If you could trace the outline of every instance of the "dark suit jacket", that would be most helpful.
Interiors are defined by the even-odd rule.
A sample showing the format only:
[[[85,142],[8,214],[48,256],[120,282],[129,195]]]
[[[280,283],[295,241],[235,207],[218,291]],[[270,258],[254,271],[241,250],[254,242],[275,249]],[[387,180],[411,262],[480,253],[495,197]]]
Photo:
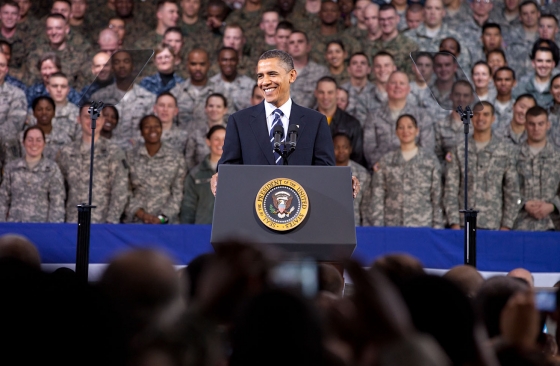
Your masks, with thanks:
[[[257,105],[234,113],[229,117],[223,151],[219,164],[271,165],[275,165],[275,161],[272,147],[270,141],[265,112],[264,101]],[[289,123],[299,125],[299,130],[296,149],[290,156],[288,160],[290,165],[335,165],[333,144],[330,130],[325,117],[316,111],[299,106],[292,101],[292,106]]]

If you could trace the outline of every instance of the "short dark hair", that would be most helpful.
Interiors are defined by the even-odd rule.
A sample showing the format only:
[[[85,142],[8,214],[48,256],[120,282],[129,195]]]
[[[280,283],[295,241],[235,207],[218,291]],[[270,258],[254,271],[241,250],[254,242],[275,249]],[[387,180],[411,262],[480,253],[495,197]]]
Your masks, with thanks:
[[[474,89],[472,85],[469,81],[465,80],[458,80],[454,82],[452,86],[451,91],[452,92],[454,91],[456,87],[460,85],[468,87],[471,91],[471,93],[474,93]]]
[[[158,0],[156,4],[156,10],[158,11],[167,3],[171,3],[177,5],[177,2],[174,0]]]
[[[206,139],[208,139],[209,140],[216,131],[223,130],[225,131],[227,129],[222,125],[215,125],[211,127],[206,135]]]
[[[541,15],[539,20],[542,19],[553,19],[558,26],[559,22],[558,19],[555,15],[548,13],[547,14],[543,14]]]
[[[482,27],[482,35],[487,29],[491,29],[494,28],[499,30],[501,34],[501,27],[498,23],[488,22],[486,23],[484,23]]]
[[[166,96],[171,97],[174,101],[177,107],[178,104],[177,99],[172,93],[168,91],[164,91],[157,95],[156,102],[162,97]]]
[[[384,51],[378,51],[372,58],[372,63],[376,61],[374,60],[378,57],[390,57],[394,64],[394,56],[388,52]]]
[[[23,136],[23,140],[25,140],[30,130],[36,130],[40,131],[43,138],[46,142],[46,139],[44,131],[37,125],[35,125],[28,127],[24,132]]]
[[[296,29],[294,30],[293,30],[290,36],[294,34],[302,34],[304,37],[306,41],[306,43],[309,43],[309,38],[306,32],[305,32],[301,30]]]
[[[64,78],[68,80],[68,79],[67,75],[62,72],[58,71],[60,72],[56,72],[50,75],[50,78],[57,77],[59,77]]]
[[[494,72],[493,76],[494,80],[495,78],[498,73],[499,72],[503,71],[507,71],[511,73],[514,81],[515,79],[516,81],[516,75],[514,70],[508,66],[503,66],[499,68]]]
[[[536,10],[540,12],[540,9],[538,5],[535,1],[531,0],[526,0],[522,2],[521,2],[518,7],[518,10],[521,11],[521,10],[524,6],[531,5],[535,6]]]
[[[460,54],[461,52],[461,47],[460,42],[459,42],[453,37],[447,37],[443,39],[442,40],[439,45],[440,53],[441,51],[442,53],[441,48],[444,42],[449,40],[454,41],[457,47],[457,53]],[[444,50],[443,52],[449,52]]]
[[[328,42],[326,46],[326,50],[328,50],[328,48],[331,44],[335,44],[340,46],[343,51],[345,51],[345,47],[343,41],[339,39],[335,39],[337,40],[332,40]]]
[[[293,32],[294,28],[293,24],[291,22],[284,20],[279,22],[276,28],[276,32],[277,31],[280,29],[289,30]]]
[[[205,102],[205,106],[207,106],[210,99],[210,98],[215,97],[222,99],[223,103],[224,103],[224,107],[227,108],[228,106],[227,98],[222,94],[220,93],[212,93],[207,97]]]
[[[483,65],[488,69],[490,77],[491,76],[493,75],[492,70],[488,63],[485,61],[480,60],[476,62],[475,62],[471,69],[471,75],[473,74],[475,67],[479,65]]]
[[[545,39],[539,38],[533,45],[531,53],[531,60],[534,60],[537,51],[547,51],[551,52],[555,65],[558,65],[559,57],[560,52],[557,45],[553,41]]]
[[[338,85],[336,81],[333,77],[329,76],[323,76],[318,80],[316,84],[316,89],[320,83],[325,82],[329,82],[334,84],[336,89],[337,86],[338,88]]]
[[[294,64],[292,56],[286,52],[278,49],[266,51],[260,56],[258,61],[277,58],[280,62],[282,67],[288,72],[294,69]]]
[[[184,37],[183,33],[181,29],[182,28],[175,26],[177,27],[170,27],[167,29],[165,31],[163,35],[164,37],[169,33],[178,33],[182,36],[180,37]]]
[[[45,100],[51,104],[53,108],[53,110],[56,110],[56,105],[54,101],[50,96],[44,95],[42,96],[36,97],[32,102],[32,110],[34,110],[37,105],[40,101]]]
[[[371,61],[369,57],[366,53],[359,51],[361,52],[356,52],[351,55],[348,62],[350,63],[351,60],[356,56],[362,56],[366,58],[369,67],[370,65],[371,67]]]
[[[529,116],[536,117],[541,115],[545,115],[547,119],[548,117],[548,113],[546,109],[538,105],[535,105],[527,110],[526,115],[527,118]]]
[[[226,51],[230,51],[235,52],[235,53],[237,57],[237,52],[234,48],[230,47],[224,47],[226,46],[222,47],[218,50],[218,51],[216,55],[218,56],[218,59],[221,52]]]
[[[528,93],[526,93],[519,95],[515,100],[514,105],[518,103],[520,100],[525,99],[531,99],[535,104],[535,105],[537,104],[536,100],[533,95]]]
[[[418,128],[418,124],[417,120],[413,115],[409,114],[404,114],[400,116],[399,116],[396,122],[395,127],[396,128],[398,128],[399,122],[404,118],[409,118],[412,122],[415,127]]]
[[[67,19],[64,15],[57,13],[51,13],[46,17],[45,22],[49,19],[57,19],[62,20],[66,23],[67,23]]]
[[[424,7],[421,3],[416,2],[412,2],[407,8],[405,14],[409,12],[414,13],[418,13],[423,11]]]
[[[9,49],[11,54],[12,50],[12,45],[8,42],[5,40],[0,40],[0,50],[2,46],[7,46]]]
[[[117,124],[118,123],[120,118],[119,113],[116,107],[112,105],[105,105],[102,111],[107,109],[111,109],[115,114]]]
[[[494,115],[495,113],[495,108],[492,103],[491,103],[487,101],[480,101],[479,103],[490,108],[491,110],[491,114]]]
[[[141,131],[144,123],[144,122],[151,118],[153,118],[157,120],[159,122],[160,126],[162,126],[162,122],[161,119],[154,114],[148,114],[141,118],[140,122],[139,123],[139,128]]]
[[[393,4],[387,3],[386,4],[382,4],[379,8],[379,12],[384,11],[390,10],[394,10],[396,13],[397,11],[396,7]]]
[[[349,135],[345,132],[340,132],[340,131],[333,134],[332,138],[333,142],[337,137],[341,137],[346,138],[349,142],[351,147],[351,139]]]
[[[15,7],[19,10],[18,11],[20,10],[19,4],[16,2],[12,0],[5,0],[7,1],[2,1],[0,4],[0,8],[1,8],[7,5],[14,7]]]
[[[53,62],[53,63],[58,70],[61,70],[61,61],[59,57],[56,53],[52,52],[50,52],[43,54],[43,55],[39,60],[37,64],[37,68],[40,72],[42,65],[45,61],[49,61]]]
[[[553,84],[556,80],[560,78],[560,74],[557,74],[551,78],[550,85],[550,89],[551,89]]]

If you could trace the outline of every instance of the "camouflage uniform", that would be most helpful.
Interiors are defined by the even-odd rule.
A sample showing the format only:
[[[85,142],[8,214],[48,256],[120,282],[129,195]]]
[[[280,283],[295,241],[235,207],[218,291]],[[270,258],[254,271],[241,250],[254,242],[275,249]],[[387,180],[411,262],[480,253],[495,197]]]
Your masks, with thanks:
[[[23,71],[25,65],[26,59],[28,53],[27,42],[26,34],[20,30],[19,25],[18,25],[15,32],[13,36],[9,39],[5,37],[0,33],[0,40],[4,40],[10,44],[12,49],[12,53],[9,66],[13,71],[18,72]]]
[[[367,37],[368,32],[367,29],[361,29],[356,26],[358,25],[354,25],[351,27],[346,29],[341,33],[346,37],[353,38],[359,42],[360,48],[361,50],[361,40]],[[351,56],[350,53],[349,56]]]
[[[472,9],[466,1],[461,1],[461,4],[458,10],[452,15],[448,9],[446,9],[446,13],[443,19],[443,23],[447,25],[450,29],[462,29],[463,25],[467,22],[472,19]]]
[[[526,50],[531,50],[532,46],[539,36],[537,32],[529,38],[527,33],[521,24],[509,27],[504,31],[502,31],[504,42],[508,45],[515,43],[519,43],[523,45]]]
[[[361,46],[358,40],[348,36],[343,33],[336,33],[332,35],[322,35],[320,32],[320,27],[316,30],[308,34],[309,42],[312,47],[309,56],[311,60],[319,64],[328,65],[325,57],[327,49],[327,46],[330,41],[339,40],[344,44],[345,50],[349,56],[361,50]]]
[[[551,124],[551,127],[548,133],[548,141],[555,145],[559,150],[560,148],[560,106],[554,106],[549,109],[549,120]]]
[[[503,33],[513,26],[520,26],[521,22],[519,16],[515,17],[514,19],[510,21],[506,19],[505,14],[505,5],[501,2],[494,2],[494,6],[491,12],[489,17],[488,22],[496,23],[500,25]]]
[[[18,132],[23,130],[24,124],[26,119],[27,105],[27,101],[24,92],[18,88],[5,82],[0,85],[0,134],[5,138],[15,138]]]
[[[327,68],[312,61],[309,61],[307,65],[303,69],[299,70],[296,80],[291,86],[290,94],[294,102],[299,105],[304,107],[311,108],[315,107],[316,101],[314,95],[317,81],[322,77],[328,75],[329,73]]]
[[[168,217],[170,223],[177,223],[180,206],[183,196],[183,182],[186,174],[184,158],[179,152],[163,143],[157,153],[153,156],[149,155],[144,145],[139,145],[125,155],[130,166],[130,180],[132,192],[126,211],[127,222],[141,223],[142,221],[134,215],[141,207],[146,212],[155,216],[162,214]]]
[[[452,152],[456,146],[461,145],[464,141],[464,123],[460,120],[457,121],[453,119],[453,114],[449,113],[445,119],[440,119],[434,124],[435,138],[435,152],[440,162],[443,162],[447,154]],[[469,136],[472,136],[472,123],[469,126]]]
[[[535,85],[535,73],[533,72],[520,80],[517,85],[512,92],[512,96],[514,99],[523,94],[528,93],[532,95],[535,98],[538,105],[545,107],[551,103],[553,99],[551,94],[549,84],[542,93]]]
[[[362,217],[362,207],[365,202],[364,195],[365,190],[371,185],[371,176],[369,172],[361,165],[349,159],[349,165],[352,172],[352,176],[358,177],[357,178],[363,188],[354,199],[353,203],[354,205],[354,218],[356,226],[363,226],[366,218]]]
[[[435,37],[431,38],[428,36],[426,27],[423,23],[417,29],[410,29],[402,33],[406,36],[417,43],[419,51],[434,52],[439,52],[439,45],[442,40],[448,37],[452,37],[458,41],[461,45],[461,52],[458,59],[458,62],[461,67],[468,67],[468,71],[472,62],[469,48],[473,49],[476,47],[467,41],[457,32],[449,27],[447,24],[443,23],[438,33]]]
[[[347,69],[345,67],[341,73],[336,75],[331,73],[329,73],[329,77],[330,75],[336,82],[338,86],[340,86],[346,83],[349,83],[350,79],[350,76]]]
[[[95,144],[94,156],[92,204],[96,206],[92,211],[91,223],[119,223],[127,202],[129,193],[128,188],[128,165],[125,159],[123,152],[108,140],[100,137]],[[66,222],[77,222],[78,214],[76,206],[81,203],[87,202],[89,189],[90,149],[90,143],[83,144],[81,139],[63,147],[57,157],[57,161],[65,181],[67,193],[66,212]]]
[[[209,148],[206,143],[206,135],[209,130],[208,124],[195,128],[193,127],[189,128],[187,138],[185,157],[187,169],[191,169],[202,162],[205,156],[209,154],[210,152]]]
[[[511,126],[511,122],[504,125],[501,125],[492,132],[499,138],[513,145],[520,145],[527,140],[527,135],[525,130],[520,134],[516,134],[513,130]]]
[[[256,74],[257,60],[260,55],[253,56],[250,54],[245,54],[240,57],[238,62],[237,69],[238,75],[242,75],[247,77],[254,81],[252,82],[256,84]]]
[[[371,46],[366,50],[366,54],[371,58],[380,51],[384,51],[390,53],[393,57],[396,65],[398,69],[407,73],[411,77],[415,76],[412,70],[413,63],[410,57],[410,53],[418,51],[418,45],[412,40],[406,37],[402,34],[398,34],[395,38],[385,42],[381,38],[373,42]]]
[[[184,182],[184,196],[181,205],[180,222],[183,224],[211,224],[213,217],[213,211],[215,199],[210,188],[210,181],[212,176],[216,171],[209,161],[210,154],[206,156],[199,165],[195,166],[189,173]]]
[[[134,17],[125,20],[125,37],[123,41],[123,45],[127,48],[133,45],[136,41],[140,39],[145,35],[149,33],[151,29],[155,28],[155,26],[150,26],[140,20],[136,16],[132,16]]]
[[[266,51],[276,49],[276,45],[271,45],[266,43],[264,34],[260,29],[256,29],[245,37],[251,40],[252,44],[251,51],[252,49],[253,59],[256,60]]]
[[[468,207],[479,211],[477,219],[478,228],[497,230],[501,227],[512,228],[520,206],[519,183],[515,166],[515,153],[512,147],[492,135],[491,141],[483,150],[477,151],[474,139],[469,137],[469,148]],[[463,196],[464,188],[464,150],[463,146],[457,146],[454,150],[446,168],[444,194],[443,202],[449,225],[465,223],[460,218],[459,210],[463,209],[464,200]]]
[[[429,85],[422,89],[421,89],[415,81],[410,81],[410,91],[409,98],[412,104],[422,108],[428,109],[432,113],[437,114],[433,117],[437,120],[443,118],[448,114],[448,110],[442,110],[442,109],[432,95]],[[440,117],[442,118],[435,118]]]
[[[176,73],[173,73],[173,78],[164,86],[162,81],[161,76],[159,72],[154,74],[147,77],[143,78],[139,85],[150,92],[157,96],[161,93],[170,90],[177,85],[185,81],[185,80]]]
[[[25,159],[18,159],[6,165],[2,183],[0,187],[0,222],[64,222],[64,208],[65,196],[64,181],[60,170],[55,162],[43,157],[34,168],[30,170]]]
[[[527,143],[523,143],[517,157],[517,172],[519,177],[521,197],[524,203],[530,200],[539,200],[551,203],[555,206],[554,212],[544,219],[538,220],[529,215],[524,209],[521,209],[513,227],[515,230],[536,231],[544,231],[554,229],[554,225],[553,220],[557,221],[560,208],[560,171],[558,168],[560,165],[560,151],[556,150],[552,144],[548,143],[536,156],[531,152]]]
[[[190,79],[189,79],[184,82],[175,86],[170,92],[176,97],[179,110],[179,127],[185,129],[191,122],[197,125],[202,125],[206,123],[206,118],[204,110],[206,99],[210,94],[214,93],[215,87],[214,83],[209,80],[206,85],[200,88],[192,85]]]
[[[260,24],[263,12],[265,7],[261,6],[261,9],[254,11],[249,12],[244,9],[240,9],[236,10],[229,14],[225,21],[228,24],[236,24],[240,25],[245,32],[251,29],[258,28]]]
[[[42,81],[37,65],[40,59],[45,53],[54,52],[60,58],[62,65],[62,72],[68,77],[69,85],[74,88],[80,90],[88,83],[91,73],[90,67],[91,63],[87,54],[81,49],[73,46],[67,43],[66,48],[60,51],[52,49],[49,44],[37,44],[33,51],[29,53],[27,60],[28,84],[31,84]]]
[[[145,34],[140,38],[136,39],[133,45],[133,49],[139,49],[137,50],[148,49],[155,49],[163,40],[163,35],[159,34],[154,30],[151,30]]]
[[[187,131],[179,128],[173,123],[171,129],[162,131],[161,142],[174,149],[183,155],[186,151],[186,147],[187,143],[188,135]]]
[[[249,107],[253,88],[256,83],[254,80],[246,76],[238,75],[233,82],[227,82],[222,79],[221,73],[219,73],[210,78],[209,80],[214,86],[213,93],[221,93],[226,97],[228,105],[228,114],[232,114],[238,111]]]
[[[400,142],[396,135],[396,119],[393,119],[388,104],[372,110],[371,110],[366,120],[364,127],[364,154],[369,167],[371,167],[380,160],[382,156],[394,150],[400,146]],[[434,152],[434,129],[433,124],[427,117],[424,111],[407,103],[403,109],[399,112],[399,116],[405,114],[411,114],[417,119],[419,131],[418,144],[425,149]]]
[[[72,142],[72,137],[67,130],[58,125],[53,124],[51,132],[49,134],[45,134],[45,147],[42,155],[46,158],[54,161],[59,151],[65,146]],[[19,135],[15,138],[7,140],[4,143],[3,149],[5,153],[5,161],[7,162],[15,160],[26,156],[23,144],[23,136],[24,132],[23,131],[18,134]]]
[[[515,101],[512,97],[506,104],[505,109],[501,110],[497,105],[495,101],[493,103],[495,110],[495,115],[496,119],[492,126],[493,130],[495,130],[501,126],[505,126],[510,123],[513,118],[513,106]]]
[[[208,32],[208,28],[205,21],[200,17],[194,24],[190,25],[185,23],[181,20],[179,20],[178,25],[181,29],[184,37],[187,38],[194,38],[200,35]]]
[[[401,149],[397,149],[383,156],[376,167],[372,180],[372,198],[370,222],[372,226],[394,226],[443,228],[443,218],[441,198],[442,194],[441,179],[441,166],[431,151],[419,148],[417,155],[408,161],[404,160]]]
[[[33,100],[40,96],[50,96],[46,88],[45,84],[41,81],[32,85],[26,89],[24,91],[26,95],[28,106],[31,110]],[[70,87],[69,93],[67,99],[72,103],[76,105],[81,101],[81,94],[77,92],[74,88]]]
[[[353,86],[350,81],[348,81],[340,86],[348,91],[348,99],[349,103],[345,111],[355,117],[360,123],[363,128],[367,115],[368,106],[374,94],[376,89],[374,84],[368,81],[365,86],[361,89]]]
[[[146,115],[153,113],[153,106],[157,97],[145,89],[135,84],[126,94],[117,88],[116,84],[112,84],[99,90],[93,94],[92,99],[98,101],[102,101],[108,104],[115,104],[119,114],[119,123],[113,131],[113,136],[112,141],[125,150],[129,150],[133,145],[133,141],[142,141],[140,134],[139,125],[140,119]]]
[[[77,123],[77,118],[79,114],[79,109],[74,103],[67,102],[67,104],[62,107],[58,106],[55,111],[55,116],[52,121],[53,131],[57,129],[57,135],[61,136],[65,135],[64,140],[66,143],[68,138],[73,141],[77,138],[81,138],[82,131],[81,126]],[[27,125],[30,126],[37,124],[36,118],[30,113],[27,120]],[[48,157],[54,160],[54,157]]]
[[[317,13],[310,13],[305,10],[304,5],[302,11],[297,11],[297,4],[290,16],[284,19],[281,18],[280,20],[288,20],[294,25],[294,29],[298,29],[303,31],[308,34],[312,31],[321,27],[321,21]],[[302,1],[302,6],[304,3]]]

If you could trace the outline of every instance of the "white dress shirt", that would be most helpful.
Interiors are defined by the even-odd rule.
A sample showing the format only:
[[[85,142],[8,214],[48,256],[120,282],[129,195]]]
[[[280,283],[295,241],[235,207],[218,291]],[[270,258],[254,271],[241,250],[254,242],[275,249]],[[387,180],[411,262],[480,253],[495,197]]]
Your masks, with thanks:
[[[278,108],[272,104],[265,101],[264,102],[266,118],[267,118],[267,124],[269,135],[272,129],[272,125],[274,121],[274,110],[279,109],[285,114],[281,117],[281,121],[284,129],[284,139],[287,134],[288,127],[292,104],[291,97],[283,105]]]

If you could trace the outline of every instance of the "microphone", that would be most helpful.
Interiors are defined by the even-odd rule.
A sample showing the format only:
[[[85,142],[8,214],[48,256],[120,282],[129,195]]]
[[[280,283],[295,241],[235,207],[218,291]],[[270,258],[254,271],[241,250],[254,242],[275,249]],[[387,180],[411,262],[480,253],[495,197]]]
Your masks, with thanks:
[[[274,148],[279,148],[281,144],[282,140],[284,136],[284,129],[282,125],[282,124],[279,123],[274,126],[273,130],[274,144]]]
[[[288,128],[289,145],[291,150],[293,150],[296,148],[297,140],[298,136],[299,126],[294,124],[290,124]]]

